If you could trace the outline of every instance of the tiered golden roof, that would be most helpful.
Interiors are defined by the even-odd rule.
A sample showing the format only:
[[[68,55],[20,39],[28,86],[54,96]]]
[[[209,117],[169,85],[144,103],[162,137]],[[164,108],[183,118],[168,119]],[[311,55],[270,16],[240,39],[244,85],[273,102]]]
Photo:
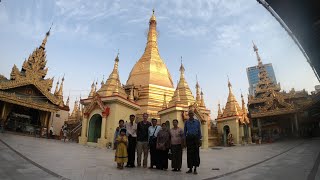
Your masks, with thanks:
[[[97,91],[98,94],[103,97],[104,96],[111,96],[115,94],[116,93],[120,96],[126,99],[127,99],[128,96],[125,91],[121,84],[119,76],[118,67],[119,59],[118,54],[115,59],[114,67],[113,70],[106,81],[106,83],[102,84],[101,88]]]
[[[189,87],[184,75],[185,69],[181,60],[180,73],[180,79],[177,85],[177,87],[175,91],[171,101],[169,103],[169,107],[175,106],[177,103],[181,106],[188,106],[192,105],[195,101],[194,97]],[[178,101],[177,99],[179,99],[179,103]]]
[[[285,114],[292,113],[296,112],[301,104],[308,102],[310,98],[309,98],[307,93],[305,92],[303,96],[304,100],[303,101],[299,100],[298,101],[295,99],[301,98],[301,94],[298,98],[296,91],[291,91],[288,93],[284,92],[280,92],[280,85],[273,83],[270,79],[264,65],[263,64],[259,55],[257,46],[253,42],[253,49],[256,54],[258,62],[259,76],[259,81],[256,87],[256,92],[255,96],[249,96],[248,104],[249,106],[250,116],[253,118],[268,116]]]
[[[126,84],[128,85],[143,86],[147,86],[151,84],[171,88],[173,88],[173,84],[171,76],[165,64],[161,58],[159,53],[157,41],[156,19],[153,11],[152,15],[149,22],[149,29],[146,47],[144,52],[142,56],[139,60],[134,66],[130,74]]]
[[[232,86],[229,80],[228,79],[228,84],[229,92],[228,99],[224,110],[222,116],[222,118],[230,117],[234,116],[238,116],[242,115],[242,110],[239,105],[232,91]]]
[[[50,34],[50,29],[46,34],[46,35],[40,46],[34,50],[32,54],[23,63],[21,71],[14,65],[10,74],[10,80],[3,78],[0,81],[0,100],[7,102],[24,106],[45,111],[57,111],[58,107],[63,108],[65,107],[63,100],[63,93],[58,91],[60,90],[63,91],[63,85],[58,89],[56,86],[56,93],[52,95],[51,91],[53,82],[53,78],[49,78],[45,79],[48,69],[46,66],[47,61],[46,56],[45,46],[47,42],[48,37]],[[40,93],[46,98],[34,98],[31,96],[25,97],[25,95],[18,94],[12,93],[11,89],[16,89],[12,92],[23,86],[31,87],[29,93],[39,96],[40,95],[36,91],[40,91]],[[37,89],[35,92],[31,90],[35,88]]]

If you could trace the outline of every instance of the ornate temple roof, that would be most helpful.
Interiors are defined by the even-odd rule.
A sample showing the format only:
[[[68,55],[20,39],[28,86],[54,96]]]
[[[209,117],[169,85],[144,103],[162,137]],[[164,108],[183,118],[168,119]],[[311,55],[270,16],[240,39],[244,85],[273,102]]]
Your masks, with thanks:
[[[142,56],[139,60],[134,66],[130,73],[126,85],[144,86],[148,86],[150,84],[157,85],[165,87],[173,88],[173,84],[171,76],[165,64],[161,58],[159,53],[157,41],[157,33],[156,26],[157,24],[155,15],[154,10],[149,22],[149,29],[146,47],[144,52]]]
[[[256,118],[261,117],[278,115],[294,113],[304,104],[308,103],[310,100],[309,94],[305,93],[300,94],[293,90],[288,93],[284,92],[280,92],[280,85],[275,84],[271,81],[263,64],[259,55],[257,46],[253,42],[253,49],[256,54],[258,62],[259,74],[259,81],[256,87],[256,96],[249,96],[248,102],[250,118]]]
[[[52,86],[54,78],[44,78],[47,74],[48,69],[46,66],[47,61],[45,48],[48,38],[50,34],[50,28],[42,42],[40,46],[34,50],[30,56],[23,63],[21,70],[18,69],[16,65],[14,65],[10,74],[10,80],[5,78],[0,79],[0,99],[4,101],[19,105],[37,109],[47,111],[56,111],[60,108],[67,109],[63,101],[63,81],[61,84],[60,88],[56,87],[56,90],[54,94],[51,93]],[[20,93],[14,93],[18,89],[23,86],[27,86],[31,89],[34,89],[34,93],[38,93],[35,91],[39,91],[40,95],[46,97],[34,97],[31,95],[26,96]]]
[[[228,79],[228,83],[229,93],[226,105],[221,118],[223,118],[235,116],[241,116],[242,114],[242,110],[239,105],[232,91],[232,86],[229,80]]]
[[[101,96],[111,96],[116,94],[126,99],[127,99],[127,95],[124,89],[121,84],[119,76],[118,67],[119,59],[118,54],[115,59],[114,67],[109,77],[106,81],[106,83],[102,84],[100,89],[96,92]]]
[[[192,105],[195,101],[194,97],[189,87],[184,75],[185,69],[182,63],[182,59],[181,61],[180,72],[180,79],[177,85],[177,87],[175,91],[171,101],[169,103],[169,107],[175,106],[178,102],[178,104],[184,106],[188,106]]]

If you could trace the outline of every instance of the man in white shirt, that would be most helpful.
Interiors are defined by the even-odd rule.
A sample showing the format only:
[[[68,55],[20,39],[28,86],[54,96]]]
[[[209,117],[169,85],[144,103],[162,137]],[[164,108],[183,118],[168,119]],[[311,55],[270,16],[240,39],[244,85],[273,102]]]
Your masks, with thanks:
[[[152,119],[152,127],[151,125],[148,129],[149,143],[150,152],[151,160],[151,161],[149,169],[153,169],[153,166],[156,166],[157,162],[156,157],[157,156],[156,143],[157,135],[161,128],[161,126],[158,126],[157,123],[157,119]]]
[[[128,161],[126,167],[135,167],[135,153],[137,141],[137,124],[133,121],[135,121],[135,115],[131,114],[133,115],[130,115],[130,122],[125,124],[125,128],[127,129],[128,142],[128,146],[127,150],[128,152]]]

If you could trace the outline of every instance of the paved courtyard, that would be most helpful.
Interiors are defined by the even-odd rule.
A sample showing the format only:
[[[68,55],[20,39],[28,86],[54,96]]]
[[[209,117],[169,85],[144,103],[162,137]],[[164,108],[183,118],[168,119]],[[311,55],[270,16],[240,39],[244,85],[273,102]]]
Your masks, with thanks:
[[[137,179],[141,180],[156,179],[168,180],[175,179],[191,180],[192,179],[220,179],[224,180],[231,179],[279,179],[302,180],[320,179],[320,171],[319,167],[320,159],[320,139],[302,140],[291,140],[270,144],[233,147],[218,147],[211,149],[201,150],[201,163],[198,171],[199,175],[186,174],[187,169],[186,164],[186,153],[184,152],[182,172],[177,172],[152,170],[141,168],[118,170],[114,161],[114,151],[107,149],[103,149],[85,146],[73,143],[64,143],[60,141],[21,136],[4,133],[0,133],[0,180],[23,179],[62,179],[119,180],[129,180]],[[218,168],[221,170],[212,170],[212,168]]]

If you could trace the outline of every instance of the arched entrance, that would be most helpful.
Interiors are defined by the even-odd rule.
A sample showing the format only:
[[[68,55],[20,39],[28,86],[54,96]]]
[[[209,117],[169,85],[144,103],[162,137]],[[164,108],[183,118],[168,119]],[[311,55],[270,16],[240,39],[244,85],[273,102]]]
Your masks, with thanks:
[[[223,138],[224,146],[227,146],[227,139],[229,132],[230,134],[230,129],[228,125],[225,125],[223,129]]]
[[[89,122],[88,137],[88,142],[97,142],[98,138],[100,138],[101,134],[101,130],[102,116],[98,114],[96,114],[92,116]]]

